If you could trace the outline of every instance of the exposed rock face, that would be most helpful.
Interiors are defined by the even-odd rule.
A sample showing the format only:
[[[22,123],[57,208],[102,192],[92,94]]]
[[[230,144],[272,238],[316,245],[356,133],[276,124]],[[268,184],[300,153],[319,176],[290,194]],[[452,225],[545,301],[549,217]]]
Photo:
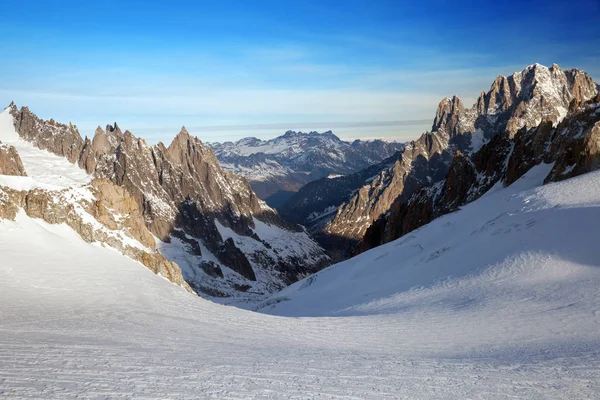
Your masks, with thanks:
[[[55,190],[34,189],[27,191],[21,191],[6,187],[0,187],[0,218],[10,219],[14,220],[18,211],[23,210],[29,217],[41,219],[51,224],[65,223],[78,233],[85,242],[97,242],[114,248],[131,258],[141,263],[154,272],[191,291],[191,289],[185,281],[177,264],[167,260],[158,252],[152,235],[145,226],[143,216],[136,202],[127,191],[105,179],[95,179],[86,187]]]
[[[379,140],[346,142],[341,140],[330,131],[322,133],[314,132],[308,133],[289,131],[282,136],[266,141],[255,138],[245,138],[236,142],[214,143],[210,144],[223,167],[246,177],[258,195],[270,204],[271,196],[279,192],[294,192],[309,182],[331,175],[348,175],[378,163],[391,156],[404,146],[400,143]]]
[[[83,145],[83,141],[77,129],[77,127],[71,124],[67,125],[56,122],[52,119],[48,121],[44,121],[36,117],[27,107],[23,107],[19,111],[12,102],[11,105],[11,112],[15,119],[15,127],[20,137],[32,143],[39,148],[67,158],[72,163],[78,161]]]
[[[0,141],[0,175],[27,176],[26,172],[24,168],[20,157],[14,146],[8,145],[3,145]]]
[[[418,140],[408,144],[400,159],[395,162],[391,167],[382,171],[369,182],[360,187],[347,202],[338,207],[335,217],[323,229],[324,233],[329,236],[347,239],[348,246],[352,246],[363,237],[366,230],[374,220],[387,211],[393,202],[400,196],[404,196],[411,193],[421,187],[426,186],[443,178],[451,160],[451,156],[443,150],[448,147],[449,136],[442,134],[437,135],[425,133]]]
[[[287,220],[304,225],[311,232],[316,234],[321,231],[325,224],[334,217],[337,207],[352,197],[355,191],[383,171],[392,167],[401,157],[402,153],[398,152],[380,163],[353,174],[332,178],[324,178],[309,183],[303,187],[288,200],[280,209],[281,215]]]
[[[445,179],[451,169],[458,171],[450,175],[451,183],[444,195],[448,198],[446,208],[452,208],[452,204],[461,204],[469,198],[458,186],[470,187],[466,177],[460,174],[470,175],[470,161],[461,157],[453,167],[452,160],[456,153],[468,158],[499,135],[507,135],[498,140],[506,145],[522,130],[528,131],[544,123],[555,126],[566,116],[571,102],[585,102],[597,93],[597,86],[586,73],[576,70],[562,71],[556,64],[549,68],[536,64],[508,77],[498,76],[487,93],[482,93],[472,107],[467,110],[457,96],[443,99],[438,106],[431,133],[425,133],[416,141],[408,145],[397,163],[358,189],[352,196],[337,207],[335,217],[323,227],[324,236],[336,238],[336,248],[341,238],[346,242],[345,249],[349,250],[362,239],[370,225],[388,212],[393,213],[392,204],[408,201],[414,194],[426,188],[439,194],[443,186],[437,184]],[[497,167],[497,157],[488,158],[481,155],[479,163],[488,170]],[[429,212],[426,207],[414,211],[421,217],[410,215],[416,224],[426,220]],[[497,177],[497,172],[490,171],[490,183]],[[295,201],[310,202],[308,198]],[[511,142],[511,146],[518,146],[518,142]],[[423,200],[428,195],[418,194]],[[480,191],[486,186],[482,181]],[[403,223],[410,229],[411,223]],[[405,212],[396,211],[404,216]],[[509,150],[503,146],[503,152]]]
[[[598,169],[600,165],[600,122],[596,121],[592,126],[585,127],[585,133],[571,142],[562,144],[564,147],[556,161],[553,169],[547,178],[546,182],[555,181],[559,181],[565,179]]]
[[[249,281],[256,295],[278,289],[327,265],[329,261],[323,250],[299,227],[285,222],[254,193],[245,179],[221,168],[213,151],[183,128],[168,147],[161,143],[151,147],[128,131],[122,132],[117,124],[97,128],[93,139],[81,139],[76,127],[39,119],[24,106],[20,111],[13,105],[10,112],[15,117],[15,127],[20,136],[41,148],[67,158],[98,178],[103,178],[126,190],[142,213],[144,222],[150,233],[168,244],[174,235],[174,243],[198,258],[185,258],[186,266],[182,266],[186,278],[195,289],[202,288],[214,295],[213,284],[220,286],[219,294],[226,296],[236,294],[226,289]],[[254,230],[257,219],[301,244],[293,253],[276,248],[270,249]],[[200,265],[203,258],[212,256],[224,267],[228,267],[239,275],[225,274],[224,282],[212,282],[213,276],[206,275]],[[216,224],[234,232],[236,238],[223,237]],[[251,238],[253,245],[244,245],[239,249],[244,238]],[[169,254],[178,258],[176,249],[170,248]],[[205,246],[206,252],[201,251],[199,246]],[[264,257],[264,252],[269,252],[269,258]],[[259,274],[259,268],[267,272]]]
[[[407,199],[401,199],[393,204],[389,213],[379,218],[369,229],[356,251],[361,252],[396,239],[442,215],[455,211],[461,206],[478,198],[499,182],[506,186],[510,185],[536,165],[543,163],[553,163],[553,167],[544,182],[559,181],[600,168],[600,94],[587,101],[573,99],[567,115],[557,126],[551,121],[545,121],[530,129],[523,127],[515,134],[509,131],[495,136],[477,152],[470,155],[456,154],[445,180],[431,187],[423,189]]]
[[[444,131],[451,136],[455,136],[464,133],[464,128],[461,123],[460,117],[466,112],[461,100],[456,95],[451,98],[444,98],[439,104],[436,112],[436,116],[433,123],[432,131]]]
[[[218,250],[216,254],[220,261],[229,266],[233,270],[251,281],[256,281],[256,276],[247,258],[236,246],[232,238],[228,238],[224,243],[224,245]]]

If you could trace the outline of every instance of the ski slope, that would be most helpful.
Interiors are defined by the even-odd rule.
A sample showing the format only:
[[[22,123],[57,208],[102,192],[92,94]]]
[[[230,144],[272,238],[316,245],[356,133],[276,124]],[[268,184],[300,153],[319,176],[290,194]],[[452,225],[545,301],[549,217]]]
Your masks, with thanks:
[[[188,293],[113,250],[84,242],[65,225],[49,225],[20,213],[15,221],[0,221],[0,398],[281,399],[595,399],[600,391],[600,249],[597,245],[600,198],[600,171],[559,183],[538,187],[549,167],[540,165],[508,189],[498,187],[479,200],[396,241],[329,268],[290,287],[261,305],[261,313],[215,304]]]

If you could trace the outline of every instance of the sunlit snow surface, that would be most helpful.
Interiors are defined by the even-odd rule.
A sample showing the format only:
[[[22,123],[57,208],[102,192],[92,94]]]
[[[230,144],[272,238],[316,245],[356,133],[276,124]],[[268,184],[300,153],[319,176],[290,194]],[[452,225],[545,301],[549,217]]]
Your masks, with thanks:
[[[83,185],[89,183],[92,177],[83,170],[69,162],[66,158],[57,156],[45,150],[41,150],[30,143],[20,138],[16,132],[13,123],[13,118],[8,109],[0,112],[0,143],[14,146],[18,152],[28,177],[0,175],[0,186],[6,186],[20,190],[29,190],[35,188],[42,188],[51,190]]]
[[[0,398],[78,398],[303,399],[593,399],[600,393],[600,249],[597,243],[600,214],[600,172],[538,188],[549,167],[540,166],[508,189],[497,188],[493,193],[398,240],[323,271],[275,295],[262,311],[283,315],[273,316],[210,303],[181,289],[115,251],[83,242],[68,226],[47,224],[20,214],[16,222],[0,221]]]

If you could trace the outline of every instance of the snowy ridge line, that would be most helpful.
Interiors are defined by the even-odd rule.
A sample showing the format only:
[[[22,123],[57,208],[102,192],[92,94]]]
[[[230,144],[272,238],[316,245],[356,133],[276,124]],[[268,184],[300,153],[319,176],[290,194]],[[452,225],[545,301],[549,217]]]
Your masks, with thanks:
[[[350,174],[369,166],[380,162],[403,148],[404,144],[379,140],[367,141],[356,140],[352,143],[341,140],[330,131],[322,133],[314,132],[307,133],[288,131],[283,135],[266,141],[255,138],[245,138],[235,142],[209,143],[224,168],[246,177],[261,198],[266,199],[280,191],[296,191],[307,183],[324,177]]]

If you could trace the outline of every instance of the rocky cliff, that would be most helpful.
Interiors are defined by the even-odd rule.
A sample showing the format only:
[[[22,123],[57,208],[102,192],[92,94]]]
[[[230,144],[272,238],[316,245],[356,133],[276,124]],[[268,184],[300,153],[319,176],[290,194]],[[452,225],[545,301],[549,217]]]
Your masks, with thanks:
[[[433,185],[415,192],[410,197],[398,198],[392,205],[389,211],[377,219],[367,231],[356,251],[361,252],[400,237],[440,216],[456,210],[461,206],[480,197],[497,184],[509,186],[534,166],[542,163],[553,164],[552,169],[544,182],[557,181],[597,169],[600,165],[600,98],[596,84],[583,72],[576,70],[561,71],[556,65],[549,68],[536,65],[510,77],[499,77],[494,83],[489,93],[481,96],[476,104],[477,110],[483,110],[483,116],[492,109],[498,111],[489,119],[484,119],[478,129],[488,128],[492,134],[484,132],[485,143],[476,151],[462,152],[457,150],[445,178]],[[454,109],[435,122],[453,129],[465,129],[455,114],[464,115],[465,111]]]
[[[51,224],[66,224],[74,230],[87,242],[95,242],[110,247],[139,262],[154,272],[191,291],[190,287],[185,281],[178,265],[164,258],[157,249],[153,236],[145,225],[142,213],[134,199],[127,191],[107,180],[96,178],[88,185],[63,189],[36,188],[27,190],[20,190],[0,183],[0,218],[15,220],[18,212],[24,212],[30,217],[40,219]]]
[[[529,130],[539,126],[543,122],[556,126],[566,116],[572,102],[585,102],[597,94],[597,86],[585,72],[574,69],[562,71],[556,64],[549,68],[536,64],[512,75],[497,77],[488,92],[482,92],[472,108],[466,108],[458,97],[446,98],[439,103],[430,133],[426,132],[417,140],[408,144],[397,161],[371,178],[355,191],[339,205],[332,204],[335,210],[328,213],[335,216],[323,225],[320,237],[324,245],[341,249],[340,258],[348,257],[355,246],[363,237],[370,225],[389,212],[393,205],[409,199],[424,188],[436,189],[449,173],[455,154],[470,156],[494,140],[512,140],[522,129]],[[308,197],[294,199],[308,209],[312,208],[317,212],[325,207]],[[460,176],[452,175],[449,179],[460,180]],[[469,163],[460,157],[456,163]],[[502,134],[507,139],[493,139]],[[412,215],[406,218],[426,219]],[[493,168],[491,160],[487,168]],[[314,186],[313,191],[320,190]]]
[[[0,141],[0,175],[27,176],[20,157],[14,146],[10,145],[2,144]]]
[[[328,259],[324,252],[299,226],[287,223],[255,195],[245,179],[221,168],[213,151],[183,128],[168,147],[161,143],[151,147],[128,131],[123,132],[116,123],[105,128],[97,128],[93,139],[80,137],[77,126],[39,119],[26,106],[19,110],[12,104],[9,108],[18,135],[35,146],[65,158],[95,177],[107,180],[129,193],[141,212],[145,226],[159,241],[159,249],[174,261],[178,261],[188,283],[199,292],[217,297],[241,295],[251,297],[276,290],[327,265]],[[270,235],[273,231],[286,238],[287,242],[268,243],[261,235]]]

